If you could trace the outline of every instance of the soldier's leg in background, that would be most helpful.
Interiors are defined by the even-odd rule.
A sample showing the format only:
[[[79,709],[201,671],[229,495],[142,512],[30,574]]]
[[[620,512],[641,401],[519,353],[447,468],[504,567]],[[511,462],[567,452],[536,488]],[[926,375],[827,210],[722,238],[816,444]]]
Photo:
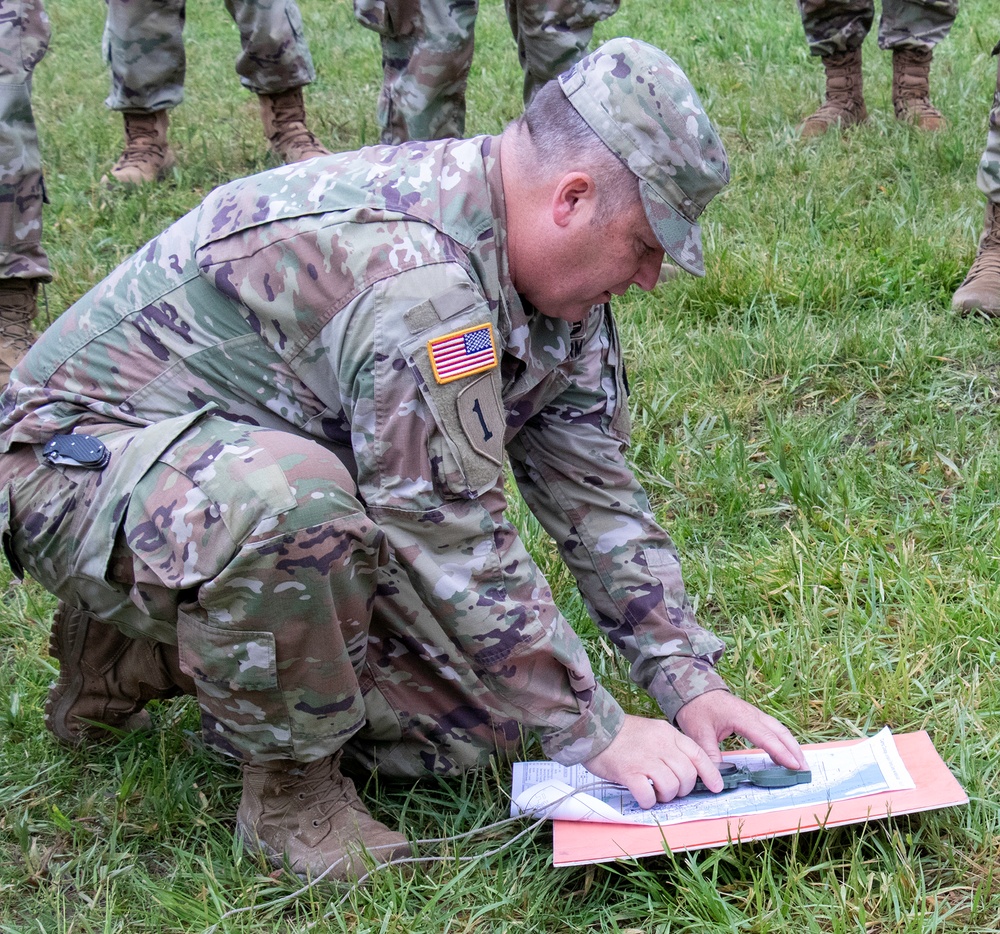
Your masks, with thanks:
[[[870,30],[874,20],[874,0],[798,0],[798,6],[806,38],[811,54],[815,56],[827,56],[859,49]]]
[[[824,66],[826,85],[823,105],[803,122],[799,130],[803,137],[819,136],[834,127],[845,128],[867,121],[867,112],[863,96],[861,46],[871,27],[874,17],[874,0],[797,0],[807,41],[812,55],[820,56]]]
[[[433,139],[465,136],[465,93],[474,50],[474,30],[479,0],[355,0],[355,14],[362,24],[379,32],[382,50],[383,82],[377,105],[377,115],[382,143],[398,143],[413,139]]]
[[[182,102],[185,71],[185,54],[182,34],[185,18],[185,0],[107,0],[107,15],[103,40],[105,57],[110,67],[111,87],[105,103],[111,110],[149,112],[173,108]]]
[[[940,130],[945,124],[943,114],[931,104],[929,79],[934,47],[948,35],[958,11],[958,0],[883,0],[878,39],[880,49],[892,51],[893,77],[892,95],[896,118],[925,130]]]
[[[284,162],[295,162],[330,153],[308,127],[302,88],[315,79],[315,71],[305,35],[300,12],[295,0],[226,0],[226,7],[239,28],[242,50],[236,61],[236,70],[244,86],[258,95],[265,133],[272,151]]]
[[[540,87],[560,74],[586,54],[596,24],[614,14],[620,6],[620,0],[505,0],[508,19],[518,50],[519,59],[524,73],[523,100],[527,105]]]
[[[31,324],[36,314],[36,298],[38,283],[52,280],[48,259],[41,244],[42,214],[45,194],[38,140],[31,107],[31,78],[34,67],[44,55],[48,46],[50,27],[41,0],[0,0],[0,387],[6,384],[11,370],[29,348],[34,338]]]
[[[998,59],[997,82],[992,106],[989,117],[989,128],[986,148],[981,159],[978,171],[977,182],[979,189],[990,202],[1000,203],[1000,59]],[[994,56],[1000,55],[1000,42],[993,50]]]
[[[883,0],[878,33],[878,44],[881,49],[887,50],[905,47],[925,49],[931,49],[947,37],[958,13],[958,0]]]
[[[105,105],[123,115],[125,140],[122,154],[102,182],[133,185],[164,179],[177,160],[167,141],[168,111],[182,102],[185,70],[185,55],[182,34],[185,16],[185,0],[107,0],[107,14],[103,42],[104,55],[110,67],[111,85]]]
[[[493,757],[505,760],[518,756],[523,748],[524,735],[515,712],[478,677],[469,660],[457,650],[438,620],[424,607],[400,567],[390,560],[379,572],[367,654],[360,680],[366,708],[366,725],[350,739],[344,749],[345,760],[362,775],[377,770],[380,776],[415,778],[426,774],[456,775],[473,768],[487,766]]]
[[[977,313],[989,317],[1000,317],[1000,60],[998,60],[997,82],[990,116],[987,143],[979,165],[977,183],[980,190],[987,198],[984,227],[976,257],[965,279],[953,297],[952,307],[961,314]],[[1000,54],[1000,42],[993,50],[994,55]]]

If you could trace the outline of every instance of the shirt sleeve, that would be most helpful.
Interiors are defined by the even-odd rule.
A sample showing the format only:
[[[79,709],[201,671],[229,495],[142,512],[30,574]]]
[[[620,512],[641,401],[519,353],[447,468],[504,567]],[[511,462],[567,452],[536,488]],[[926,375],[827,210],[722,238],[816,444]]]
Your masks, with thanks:
[[[499,714],[516,717],[526,728],[540,732],[546,754],[567,765],[583,761],[603,750],[620,730],[624,715],[618,703],[597,683],[581,640],[557,609],[547,582],[504,514],[507,505],[503,488],[504,436],[496,315],[465,268],[456,263],[444,263],[381,279],[329,323],[323,338],[337,357],[336,367],[350,417],[359,491],[369,513],[387,535],[395,561],[404,569],[421,600],[448,633],[452,645],[435,647],[450,653],[449,663],[460,669],[466,665],[507,705]]]
[[[624,459],[628,430],[623,366],[609,306],[595,313],[581,351],[554,377],[548,400],[524,425],[508,448],[519,487],[530,508],[555,541],[577,581],[592,618],[631,662],[631,679],[648,691],[671,720],[688,700],[706,692],[727,688],[713,668],[725,647],[719,639],[698,625],[683,585],[678,554],[668,535],[655,521],[647,497]]]

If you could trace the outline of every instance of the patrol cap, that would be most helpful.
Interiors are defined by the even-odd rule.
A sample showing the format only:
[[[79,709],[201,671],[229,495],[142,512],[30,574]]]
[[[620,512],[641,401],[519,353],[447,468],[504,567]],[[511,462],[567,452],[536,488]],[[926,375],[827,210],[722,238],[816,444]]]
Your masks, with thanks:
[[[697,219],[708,203],[730,180],[727,153],[697,94],[681,68],[662,51],[642,41],[625,37],[608,41],[557,78],[567,98],[595,133],[637,176],[646,217],[666,253],[686,271],[702,277],[705,273],[701,234]]]

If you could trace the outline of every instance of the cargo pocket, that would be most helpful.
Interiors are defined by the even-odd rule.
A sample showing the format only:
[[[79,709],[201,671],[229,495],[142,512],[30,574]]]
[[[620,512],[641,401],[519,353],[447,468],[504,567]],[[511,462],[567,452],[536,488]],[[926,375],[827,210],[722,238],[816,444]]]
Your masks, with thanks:
[[[180,668],[195,680],[235,692],[268,691],[278,688],[275,638],[272,632],[225,629],[207,624],[183,611],[178,611],[177,630]]]

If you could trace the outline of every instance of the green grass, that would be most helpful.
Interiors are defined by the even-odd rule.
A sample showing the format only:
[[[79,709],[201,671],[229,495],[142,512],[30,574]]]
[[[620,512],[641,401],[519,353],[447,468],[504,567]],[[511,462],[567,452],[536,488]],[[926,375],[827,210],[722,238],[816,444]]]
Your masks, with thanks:
[[[196,707],[180,700],[155,709],[157,730],[110,747],[67,750],[50,741],[41,716],[55,668],[46,651],[53,598],[0,569],[0,932],[186,932],[207,930],[233,908],[251,909],[222,920],[219,931],[743,933],[1000,932],[998,625],[1000,621],[1000,441],[994,416],[1000,396],[1000,328],[951,315],[949,299],[972,259],[983,207],[974,182],[996,70],[990,53],[1000,22],[989,4],[964,3],[955,29],[936,55],[931,81],[950,128],[931,137],[897,124],[891,117],[889,58],[867,40],[864,67],[871,122],[846,136],[799,142],[793,127],[819,101],[823,69],[808,56],[795,6],[766,0],[648,3],[631,0],[597,35],[632,34],[662,46],[687,70],[722,132],[732,160],[733,183],[705,214],[708,277],[682,278],[617,303],[632,385],[634,464],[683,556],[686,581],[702,617],[729,644],[722,671],[738,692],[784,720],[805,742],[862,735],[887,724],[897,731],[926,729],[971,797],[967,807],[772,841],[589,868],[554,870],[545,827],[488,856],[518,831],[508,827],[422,851],[444,858],[408,879],[387,872],[354,892],[323,886],[302,895],[233,840],[239,773],[201,748]],[[189,2],[187,101],[171,115],[171,137],[181,161],[169,184],[133,193],[103,191],[99,183],[120,147],[121,119],[103,108],[107,80],[100,49],[103,5],[82,0],[51,2],[53,48],[36,73],[35,97],[49,196],[44,239],[57,279],[46,291],[49,318],[57,316],[120,261],[224,180],[270,166],[253,99],[234,77],[237,35],[220,2]],[[319,77],[306,93],[313,126],[334,149],[372,143],[380,58],[375,37],[355,24],[347,0],[300,0]],[[449,837],[505,817],[507,769],[404,788],[372,783],[365,795],[375,814],[418,838]],[[483,0],[470,90],[469,133],[496,132],[519,111],[520,74],[501,3]],[[588,639],[600,677],[632,711],[652,710],[586,618],[572,582],[534,522],[517,506],[516,517],[568,615]]]

